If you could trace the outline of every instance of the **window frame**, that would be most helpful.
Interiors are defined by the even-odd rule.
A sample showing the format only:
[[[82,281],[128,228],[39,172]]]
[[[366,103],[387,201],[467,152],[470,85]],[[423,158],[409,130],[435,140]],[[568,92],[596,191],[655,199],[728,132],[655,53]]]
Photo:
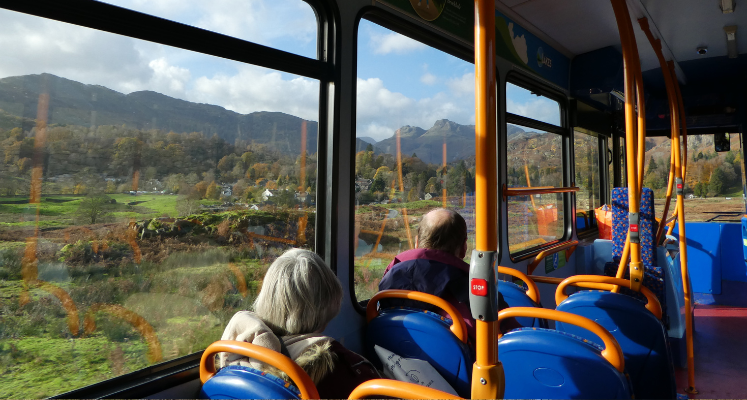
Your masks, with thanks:
[[[110,4],[91,0],[69,0],[62,2],[51,0],[12,0],[3,3],[0,8],[25,14],[191,51],[319,80],[319,92],[317,184],[315,240],[315,252],[321,255],[333,270],[337,272],[334,254],[334,227],[338,218],[334,212],[337,189],[333,183],[336,177],[335,156],[331,151],[340,134],[338,125],[333,123],[335,111],[339,110],[339,90],[340,72],[334,61],[341,45],[336,37],[336,16],[331,3],[323,0],[302,0],[310,6],[315,14],[317,26],[317,60],[274,48]],[[198,379],[201,351],[146,367],[133,372],[55,395],[50,398],[133,398],[146,396]]]
[[[569,102],[568,98],[564,93],[541,81],[516,71],[509,71],[506,75],[504,86],[503,113],[504,117],[503,125],[512,124],[542,130],[549,133],[557,134],[561,137],[562,149],[562,158],[561,163],[562,167],[563,187],[569,186],[571,182],[571,174],[572,170],[571,143],[572,136],[568,118]],[[510,113],[506,109],[507,99],[505,95],[509,83],[530,91],[557,102],[559,106],[560,118],[560,126],[551,124],[526,117]],[[572,219],[572,214],[575,209],[575,202],[570,201],[573,193],[562,193],[563,203],[563,236],[555,240],[541,245],[511,253],[508,248],[506,252],[513,263],[517,263],[532,258],[543,250],[572,239],[574,225]],[[502,211],[506,216],[508,212],[508,197],[501,195],[503,199]],[[504,147],[504,170],[508,172],[508,158]],[[505,220],[506,231],[509,236],[508,220]],[[508,181],[507,176],[503,176],[504,182]]]

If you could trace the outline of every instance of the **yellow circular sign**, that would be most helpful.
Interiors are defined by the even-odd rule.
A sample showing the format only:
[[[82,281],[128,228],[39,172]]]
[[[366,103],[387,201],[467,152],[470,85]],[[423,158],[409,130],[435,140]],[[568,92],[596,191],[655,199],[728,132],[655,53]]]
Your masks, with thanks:
[[[419,16],[424,19],[428,21],[432,21],[438,18],[443,11],[446,4],[446,0],[410,0],[411,5]]]

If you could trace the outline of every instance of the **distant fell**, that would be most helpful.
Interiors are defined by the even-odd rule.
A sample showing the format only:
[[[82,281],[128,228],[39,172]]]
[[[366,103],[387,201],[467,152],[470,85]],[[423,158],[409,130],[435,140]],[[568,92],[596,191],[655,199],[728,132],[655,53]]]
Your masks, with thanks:
[[[97,85],[89,85],[46,73],[46,74],[18,76],[0,79],[0,107],[6,117],[0,119],[0,127],[21,118],[24,130],[32,129],[37,117],[40,94],[49,94],[48,124],[93,126],[104,125],[125,125],[142,130],[153,129],[178,132],[201,132],[207,136],[217,135],[229,143],[234,143],[238,140],[265,144],[280,151],[295,153],[300,153],[303,119],[286,113],[261,111],[246,114],[242,114],[214,105],[185,101],[152,91],[141,91],[125,94]],[[317,152],[317,122],[306,120],[306,148],[309,153]]]

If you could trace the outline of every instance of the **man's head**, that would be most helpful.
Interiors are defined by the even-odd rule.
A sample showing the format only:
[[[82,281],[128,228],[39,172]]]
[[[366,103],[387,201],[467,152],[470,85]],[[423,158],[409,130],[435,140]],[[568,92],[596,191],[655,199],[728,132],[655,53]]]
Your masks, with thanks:
[[[442,207],[431,211],[424,215],[420,223],[416,240],[416,247],[427,249],[436,249],[450,253],[460,258],[464,258],[467,250],[467,226],[465,221],[459,213]]]

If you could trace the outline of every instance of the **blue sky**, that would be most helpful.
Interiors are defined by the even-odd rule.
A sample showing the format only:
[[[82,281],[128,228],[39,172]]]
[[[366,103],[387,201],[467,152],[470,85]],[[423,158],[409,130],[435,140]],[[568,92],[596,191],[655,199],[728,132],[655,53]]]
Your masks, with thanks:
[[[4,49],[0,62],[0,78],[28,74],[49,73],[88,84],[97,84],[125,93],[142,90],[151,90],[189,101],[218,105],[242,113],[261,111],[280,111],[311,120],[318,120],[318,81],[245,64],[4,10],[0,10],[0,48]],[[358,54],[357,136],[369,136],[379,140],[392,136],[398,127],[412,125],[427,129],[436,121],[444,118],[463,124],[474,124],[474,65],[362,19],[359,31]],[[316,57],[317,26],[313,10],[304,2],[297,0],[106,0],[105,2],[240,38],[312,58]],[[557,118],[552,104],[517,88],[509,88],[508,110],[549,122]]]

